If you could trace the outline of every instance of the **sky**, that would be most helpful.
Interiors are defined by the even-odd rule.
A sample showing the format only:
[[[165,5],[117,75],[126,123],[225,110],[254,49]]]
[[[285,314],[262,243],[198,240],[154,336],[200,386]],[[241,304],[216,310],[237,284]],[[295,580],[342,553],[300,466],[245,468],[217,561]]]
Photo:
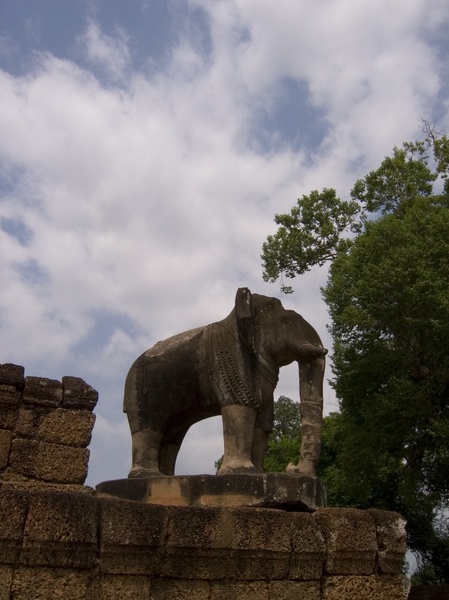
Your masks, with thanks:
[[[99,391],[87,484],[126,477],[131,466],[130,432],[122,406],[124,380],[134,359],[158,341],[191,328],[220,320],[232,310],[237,287],[280,298],[285,306],[302,314],[317,330],[331,351],[326,307],[319,292],[327,277],[325,266],[293,280],[294,295],[282,295],[279,283],[264,283],[260,255],[266,236],[275,232],[274,214],[289,212],[299,196],[324,187],[334,187],[344,199],[356,180],[377,167],[394,146],[421,137],[420,118],[436,124],[440,131],[449,132],[449,8],[447,0],[282,0],[0,0],[0,362],[24,365],[26,374],[61,380],[64,375],[79,376]],[[223,448],[220,418],[212,418],[191,428],[178,458],[177,474],[212,473]],[[275,395],[299,399],[297,365],[284,368]],[[338,409],[331,387],[325,386],[325,413]]]

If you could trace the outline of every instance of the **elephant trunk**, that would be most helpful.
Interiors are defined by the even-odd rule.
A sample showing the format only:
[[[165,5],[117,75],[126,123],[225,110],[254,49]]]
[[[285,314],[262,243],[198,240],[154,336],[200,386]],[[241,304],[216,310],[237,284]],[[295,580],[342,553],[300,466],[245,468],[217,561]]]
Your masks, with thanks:
[[[299,463],[297,465],[289,464],[286,471],[314,477],[321,450],[323,403],[323,382],[325,363],[324,355],[328,351],[312,345],[313,348],[321,351],[319,357],[311,360],[309,351],[307,360],[299,360],[300,394],[301,443]]]

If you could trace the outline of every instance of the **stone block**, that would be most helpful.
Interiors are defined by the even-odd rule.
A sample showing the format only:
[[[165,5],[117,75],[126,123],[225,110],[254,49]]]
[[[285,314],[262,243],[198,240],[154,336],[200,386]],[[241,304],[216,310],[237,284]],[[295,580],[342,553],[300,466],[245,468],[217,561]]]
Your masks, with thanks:
[[[291,520],[292,528],[292,554],[290,562],[289,578],[300,580],[318,580],[322,577],[325,554],[325,546],[322,532],[318,522],[309,513],[291,513],[289,516]]]
[[[59,381],[46,378],[29,376],[25,378],[25,385],[23,395],[23,401],[27,404],[32,404],[36,406],[49,406],[56,407],[61,405],[62,399],[62,385]]]
[[[36,421],[38,421],[40,417],[41,412],[49,409],[36,408],[29,406],[22,406],[18,411],[18,415],[15,427],[15,434],[22,437],[31,438],[35,437],[37,429],[37,425]]]
[[[18,404],[12,405],[2,404],[0,399],[0,428],[5,429],[11,430],[15,428],[16,423],[18,416],[19,409]]]
[[[112,499],[100,498],[99,502],[100,508],[100,546],[101,568],[103,573],[157,576],[160,571],[160,563],[162,559],[167,532],[168,517],[167,508],[160,506],[151,506],[143,504]]]
[[[229,577],[230,572],[234,573],[236,566],[236,554],[232,550],[232,525],[223,523],[222,516],[223,509],[216,507],[199,508],[175,506],[177,507],[168,507],[169,515],[167,545],[161,573],[163,577],[172,578],[180,577],[192,579],[218,578]]]
[[[404,559],[406,551],[406,521],[398,513],[374,509],[369,509],[367,512],[373,517],[376,527],[378,551],[377,558],[377,570],[383,573],[394,574],[401,574],[403,571]]]
[[[326,547],[325,572],[332,575],[368,575],[374,573],[377,550],[376,526],[373,517],[365,511],[348,508],[329,508],[319,510],[312,516],[319,524],[323,534]]]
[[[287,577],[289,569],[292,548],[291,543],[291,513],[279,510],[242,508],[238,508],[227,511],[223,511],[224,515],[222,529],[226,536],[232,531],[231,547],[235,550],[236,561],[235,578],[240,579],[282,579]]]
[[[78,600],[99,600],[98,577],[95,570],[80,570],[44,567],[31,567],[21,566],[16,569],[13,576],[12,591],[11,597],[15,600],[59,600],[63,599]]]
[[[270,552],[275,552],[290,553],[291,549],[291,524],[290,520],[291,514],[289,512],[266,509],[237,508],[229,511],[229,515],[233,528],[233,546],[240,549],[257,550],[266,550]]]
[[[8,565],[0,565],[0,600],[10,600],[11,596],[11,591],[13,571],[13,567]]]
[[[12,431],[8,430],[0,429],[0,470],[4,470],[8,465],[10,452],[12,441],[13,435]]]
[[[91,440],[92,431],[95,421],[95,415],[89,411],[76,409],[59,408],[43,416],[39,424],[37,435],[38,439],[51,443],[83,447],[87,447]]]
[[[291,545],[291,528],[288,513],[266,509],[244,508],[235,509],[212,507],[169,507],[168,544],[162,568],[162,575],[168,577],[176,577],[214,579],[227,579],[231,574],[234,579],[257,579],[284,578],[288,573]]]
[[[47,408],[31,406],[22,406],[19,411],[17,422],[15,428],[15,433],[23,437],[32,438],[50,443],[86,447],[88,446],[91,440],[92,431],[95,421],[95,415],[89,411],[77,409],[51,408]]]
[[[98,521],[97,514],[97,500],[93,495],[44,490],[30,494],[29,507],[25,525],[23,543],[19,559],[22,565],[37,566],[68,567],[86,569],[95,567],[98,559],[97,536]]]
[[[29,478],[38,479],[46,482],[83,484],[87,475],[89,453],[89,449],[46,443],[31,439],[24,439],[16,438],[12,442],[9,464],[12,472]]]
[[[99,600],[132,600],[150,598],[150,580],[148,577],[131,575],[115,575],[103,574],[101,578],[101,590]]]
[[[270,600],[268,583],[264,581],[250,581],[246,582],[238,581],[225,581],[221,582],[213,582],[211,585],[211,591],[210,600]]]
[[[319,581],[303,581],[299,582],[285,580],[287,581],[273,581],[268,584],[268,595],[270,600],[321,600],[321,587]]]
[[[27,512],[28,494],[5,485],[0,487],[0,563],[5,564],[14,564],[18,558],[22,544],[25,522]]]
[[[92,411],[96,406],[98,399],[98,392],[84,381],[83,379],[77,377],[67,376],[62,377],[63,401],[63,406],[67,408],[75,408],[86,409]]]
[[[5,385],[13,386],[19,390],[23,389],[25,380],[24,375],[24,367],[14,364],[6,363],[0,365],[0,385]]]
[[[349,575],[345,576],[338,576],[328,577],[324,580],[322,600],[406,600],[408,595],[408,586],[404,578],[398,575],[394,576],[383,575],[361,576],[356,576]]]
[[[210,586],[208,582],[199,580],[165,579],[156,579],[151,582],[151,600],[210,600]],[[262,598],[259,600],[266,600]]]
[[[15,386],[7,384],[0,384],[0,405],[5,406],[14,406],[18,407],[21,392]]]

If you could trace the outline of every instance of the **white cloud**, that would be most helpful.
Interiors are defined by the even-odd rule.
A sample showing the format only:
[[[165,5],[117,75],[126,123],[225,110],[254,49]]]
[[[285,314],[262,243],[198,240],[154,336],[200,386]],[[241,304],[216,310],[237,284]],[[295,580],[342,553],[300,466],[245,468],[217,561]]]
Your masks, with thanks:
[[[114,80],[118,81],[122,79],[129,65],[130,57],[128,46],[129,41],[125,33],[122,28],[117,28],[115,37],[109,36],[102,32],[97,23],[90,21],[84,35],[79,38],[78,43],[88,58],[94,66],[98,66],[105,70]]]

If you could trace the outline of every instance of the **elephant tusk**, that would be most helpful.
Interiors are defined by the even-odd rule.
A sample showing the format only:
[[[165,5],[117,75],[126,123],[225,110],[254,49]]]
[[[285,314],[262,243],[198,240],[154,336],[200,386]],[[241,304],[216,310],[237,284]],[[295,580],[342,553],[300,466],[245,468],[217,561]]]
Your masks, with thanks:
[[[311,360],[315,360],[315,359],[324,357],[329,351],[325,348],[308,343],[304,343],[297,348],[297,352],[300,358]]]

